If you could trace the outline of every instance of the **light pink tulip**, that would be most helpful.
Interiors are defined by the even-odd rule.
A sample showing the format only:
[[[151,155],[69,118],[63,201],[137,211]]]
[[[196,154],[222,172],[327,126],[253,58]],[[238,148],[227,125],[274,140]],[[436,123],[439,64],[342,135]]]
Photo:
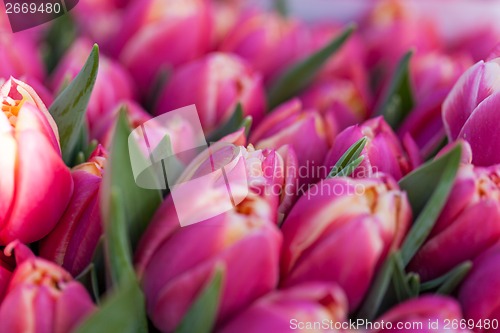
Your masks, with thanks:
[[[500,168],[496,166],[487,168],[475,167],[471,165],[462,165],[459,171],[448,200],[427,240],[418,252],[410,264],[409,269],[418,273],[424,281],[432,279],[445,273],[467,260],[472,260],[500,239],[500,190],[499,186]],[[477,226],[480,220],[480,227]]]
[[[320,167],[333,140],[332,131],[336,124],[332,112],[326,111],[324,117],[314,109],[306,110],[302,109],[302,104],[299,99],[294,99],[281,105],[262,121],[262,123],[251,133],[250,142],[255,144],[257,148],[267,148],[276,149],[284,145],[290,145],[297,154],[300,171],[299,175],[302,183],[308,183],[316,181],[325,176]]]
[[[282,278],[281,286],[290,286],[310,281],[336,282],[347,294],[350,312],[357,308],[364,296],[376,271],[389,252],[397,248],[400,244],[409,226],[411,219],[411,213],[406,194],[400,191],[396,183],[389,177],[380,174],[378,178],[367,179],[335,178],[324,180],[313,186],[299,199],[282,225],[282,230],[284,237],[281,265]]]
[[[498,273],[498,268],[500,264],[500,242],[474,260],[472,269],[462,284],[458,294],[458,298],[462,306],[465,317],[475,323],[473,329],[476,333],[497,331],[500,319],[500,276]]]
[[[86,114],[90,132],[92,138],[95,125],[98,122],[115,108],[117,104],[125,100],[130,100],[136,97],[135,87],[128,72],[117,63],[106,56],[100,56],[99,68],[95,84],[89,102]],[[89,39],[81,38],[74,42],[72,46],[57,67],[53,77],[53,86],[55,91],[60,90],[63,84],[67,84],[75,77],[85,64],[86,60],[92,49],[92,44]]]
[[[497,110],[500,102],[500,58],[496,58],[486,62],[480,61],[470,68],[462,75],[449,94],[443,104],[443,119],[449,140],[464,139],[470,143],[473,155],[473,164],[481,166],[487,166],[500,163],[500,156],[497,152],[497,148],[500,143],[500,121]]]
[[[265,94],[261,80],[261,76],[250,68],[247,63],[237,56],[223,53],[213,53],[207,55],[203,58],[188,64],[175,71],[162,92],[155,109],[155,114],[162,114],[192,104],[196,105],[203,129],[207,133],[211,132],[230,118],[238,103],[241,103],[245,115],[251,115],[255,124],[264,116],[265,108]]]
[[[5,297],[0,306],[0,320],[2,324],[1,332],[26,333],[62,333],[69,332],[74,328],[88,315],[94,311],[95,307],[89,295],[83,286],[74,280],[70,274],[55,264],[45,260],[33,257],[27,259],[18,265],[11,277]]]
[[[273,80],[277,75],[289,66],[307,54],[308,46],[311,43],[309,35],[303,26],[302,23],[294,19],[285,18],[274,12],[250,11],[242,14],[240,20],[233,28],[223,41],[220,47],[220,51],[234,53],[240,56],[249,62],[252,67],[263,74],[266,84]]]
[[[26,243],[33,242],[42,238],[53,228],[62,215],[71,196],[73,185],[69,169],[65,165],[61,157],[56,124],[43,103],[31,87],[20,81],[11,78],[0,87],[0,97],[2,101],[2,112],[0,112],[0,145],[2,153],[0,160],[0,235],[0,244],[4,245],[16,239]]]
[[[376,324],[380,326],[384,325],[382,329],[374,329],[367,331],[371,333],[388,332],[415,333],[447,332],[454,333],[465,333],[470,331],[466,329],[460,328],[460,323],[463,319],[460,305],[453,299],[448,297],[433,295],[429,295],[407,301],[397,305],[382,316]],[[453,322],[457,322],[458,328],[453,328]]]
[[[358,168],[352,173],[356,177],[369,177],[379,172],[387,173],[398,180],[418,166],[422,162],[418,150],[412,139],[408,135],[401,143],[399,139],[382,117],[378,117],[366,121],[366,122],[352,126],[346,129],[337,136],[332,147],[327,156],[325,162],[326,167],[330,170],[347,150],[357,141],[363,137],[367,137],[368,140],[362,152],[364,159]]]
[[[326,331],[336,323],[345,322],[347,315],[347,300],[342,290],[334,284],[318,283],[309,283],[288,289],[272,292],[253,303],[250,307],[238,315],[222,328],[221,333],[255,333],[266,332],[283,333],[293,331],[306,333],[313,332]],[[328,324],[326,327],[322,326],[313,328],[307,327],[313,323]]]
[[[211,42],[211,22],[209,5],[207,0],[187,0],[183,1],[171,0],[144,0],[133,2],[127,9],[123,17],[122,29],[114,39],[115,44],[114,49],[119,52],[119,59],[131,73],[137,83],[138,88],[144,93],[148,92],[154,82],[158,79],[157,74],[163,71],[170,71],[180,65],[199,57],[209,50]]]
[[[102,233],[102,224],[99,203],[99,192],[106,160],[107,154],[103,147],[98,146],[91,156],[88,162],[76,166],[71,170],[74,184],[74,193],[63,216],[55,227],[39,244],[39,253],[41,257],[55,262],[70,272],[72,276],[78,276],[90,263]]]

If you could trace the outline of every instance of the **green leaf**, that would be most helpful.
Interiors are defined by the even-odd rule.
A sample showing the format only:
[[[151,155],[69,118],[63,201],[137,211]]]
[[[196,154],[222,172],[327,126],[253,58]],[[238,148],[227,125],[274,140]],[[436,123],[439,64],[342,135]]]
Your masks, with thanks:
[[[64,15],[52,21],[51,25],[44,37],[45,42],[41,46],[43,57],[48,73],[51,73],[59,63],[61,59],[71,45],[76,39],[77,31],[72,15]]]
[[[287,17],[289,13],[288,7],[287,0],[274,0],[273,2],[275,11],[281,15],[283,17]]]
[[[409,174],[399,182],[401,189],[406,191],[411,205],[414,216],[418,216],[407,236],[401,248],[401,253],[404,265],[408,264],[415,254],[425,241],[433,228],[439,215],[445,204],[452,188],[459,167],[461,154],[461,144],[456,144],[458,145],[441,157],[425,164],[416,170]]]
[[[414,104],[414,99],[410,80],[409,63],[414,51],[408,51],[402,58],[399,63],[392,79],[388,90],[384,98],[377,111],[377,114],[383,115],[388,124],[393,128],[396,129],[413,108]]]
[[[177,333],[208,333],[212,332],[216,319],[219,306],[223,282],[224,268],[223,266],[217,266],[211,280],[197,298],[182,320],[182,321],[175,331]]]
[[[412,297],[412,290],[409,285],[400,253],[396,252],[391,258],[392,259],[392,263],[394,267],[394,271],[392,279],[396,294],[399,302],[402,302]]]
[[[381,305],[388,290],[394,270],[393,258],[390,255],[384,262],[378,271],[376,276],[364,300],[356,317],[361,318],[368,320],[374,320],[378,314]]]
[[[354,143],[340,158],[332,169],[326,179],[335,177],[350,176],[355,169],[360,165],[364,158],[363,156],[360,156],[367,142],[367,137],[363,137]]]
[[[134,250],[140,237],[146,228],[153,215],[160,204],[162,199],[160,191],[141,188],[135,182],[131,165],[128,143],[128,137],[131,132],[126,116],[126,112],[123,108],[119,113],[112,142],[104,176],[101,194],[101,206],[103,210],[103,216],[108,216],[109,214],[106,210],[109,206],[111,191],[113,189],[122,194],[125,211],[124,213],[128,230],[128,236],[131,240],[132,247]]]
[[[69,165],[75,156],[75,150],[77,146],[79,138],[82,134],[82,130],[86,110],[98,72],[99,60],[99,55],[98,46],[95,44],[84,66],[72,82],[59,95],[50,107],[49,111],[53,117],[58,127],[63,159]]]
[[[208,142],[215,142],[221,139],[227,135],[235,132],[243,127],[245,128],[245,134],[248,135],[250,129],[252,124],[252,117],[250,116],[245,117],[241,103],[238,103],[233,113],[226,123],[222,125],[217,129],[212,132],[208,137]]]
[[[411,298],[417,297],[420,293],[420,276],[415,273],[411,272],[406,275],[407,285],[409,286],[411,293]]]
[[[427,292],[436,289],[438,293],[447,294],[453,291],[461,282],[471,269],[472,267],[472,261],[465,261],[465,262],[457,266],[450,271],[443,275],[435,279],[426,282],[421,285],[420,292]]]
[[[81,324],[73,331],[76,333],[88,333],[103,332],[104,329],[106,333],[147,333],[147,325],[145,313],[145,303],[144,296],[136,280],[132,279],[124,282],[121,287],[106,297],[103,303],[98,310],[93,313]]]
[[[342,32],[326,45],[315,53],[308,57],[304,60],[300,61],[287,70],[274,81],[268,93],[268,102],[270,110],[274,109],[278,105],[296,95],[311,83],[316,75],[323,66],[330,58],[334,54],[338,51],[351,35],[355,29],[355,25],[351,24]]]

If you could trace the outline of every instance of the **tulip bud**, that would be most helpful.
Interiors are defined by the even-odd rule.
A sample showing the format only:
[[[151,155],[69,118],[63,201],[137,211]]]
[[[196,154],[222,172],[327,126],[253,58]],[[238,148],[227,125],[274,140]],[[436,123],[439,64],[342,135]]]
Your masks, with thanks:
[[[460,306],[454,299],[435,295],[431,295],[409,300],[398,305],[391,309],[380,318],[373,326],[377,325],[382,328],[367,330],[371,333],[386,332],[417,332],[421,333],[442,332],[471,332],[461,325],[463,318]],[[457,323],[457,327],[452,326],[453,321]],[[446,327],[446,323],[449,323]]]
[[[55,262],[63,267],[74,276],[78,276],[90,263],[97,245],[102,233],[102,225],[99,204],[99,192],[106,160],[107,154],[102,146],[98,146],[91,156],[88,162],[76,166],[71,170],[74,184],[74,193],[62,218],[51,232],[40,242],[39,251],[41,257]]]
[[[146,0],[142,1],[136,1],[129,6],[123,17],[122,31],[115,38],[114,52],[118,51],[120,60],[131,73],[137,84],[145,93],[157,79],[157,73],[164,71],[168,71],[180,65],[199,57],[209,50],[211,39],[211,23],[209,6],[207,0],[187,0],[183,1],[171,0]]]
[[[263,120],[261,124],[252,132],[250,142],[255,143],[257,148],[269,148],[276,149],[284,145],[290,145],[297,154],[299,167],[301,171],[299,175],[302,182],[312,183],[320,178],[324,178],[326,172],[321,173],[320,167],[333,140],[331,128],[334,127],[334,119],[330,112],[326,112],[324,117],[318,112],[313,109],[307,110],[302,110],[302,104],[297,98],[285,103],[284,103]]]
[[[130,76],[119,64],[104,56],[100,56],[99,69],[91,96],[88,105],[86,114],[90,132],[92,137],[94,128],[99,121],[103,117],[116,107],[118,103],[124,100],[131,100],[136,96],[135,92],[134,85]],[[53,84],[54,90],[60,90],[62,85],[67,83],[75,77],[84,65],[92,47],[90,40],[84,38],[80,38],[74,42],[72,46],[60,63],[56,69],[53,79]]]
[[[500,277],[498,273],[498,268],[500,264],[500,245],[498,243],[473,261],[472,269],[462,284],[458,294],[458,298],[461,304],[466,318],[480,325],[474,325],[473,330],[478,333],[495,331],[499,328],[500,312],[500,288],[497,287],[500,285]]]
[[[401,143],[396,135],[382,117],[378,117],[366,121],[361,124],[352,126],[346,129],[337,136],[333,145],[326,158],[325,163],[328,169],[331,169],[349,147],[362,138],[366,136],[368,140],[362,152],[364,159],[359,166],[353,173],[353,177],[370,177],[378,172],[382,172],[391,175],[394,179],[398,180],[418,166],[421,162],[418,149],[410,137],[406,137]]]
[[[276,333],[283,333],[292,331],[307,332],[319,331],[319,327],[307,327],[313,323],[327,324],[334,328],[334,323],[345,322],[347,315],[347,301],[343,292],[339,287],[333,284],[313,283],[308,283],[293,288],[272,292],[253,303],[250,307],[231,320],[220,332],[225,333],[231,333],[235,332],[244,333],[266,332],[270,330]],[[328,330],[322,326],[323,332]]]
[[[459,77],[472,63],[472,59],[464,54],[459,54],[450,56],[436,52],[421,54],[417,53],[410,63],[411,75],[414,85],[414,93],[416,104],[413,110],[405,119],[398,132],[402,138],[408,132],[424,155],[427,156],[439,146],[445,136],[445,132],[441,112],[441,107],[444,100]]]
[[[480,61],[473,66],[462,75],[449,94],[443,104],[443,119],[449,140],[464,139],[470,143],[473,155],[473,164],[480,166],[487,166],[500,163],[500,156],[496,150],[500,143],[500,139],[498,135],[500,128],[497,109],[500,98],[500,58],[496,58],[486,62]]]
[[[203,129],[207,133],[211,132],[230,118],[238,103],[241,103],[244,113],[253,117],[254,124],[258,122],[263,116],[265,111],[265,94],[261,81],[261,77],[248,66],[245,61],[234,55],[221,53],[212,53],[199,60],[188,64],[175,71],[162,92],[155,111],[157,115],[192,104],[196,105]]]
[[[472,260],[500,239],[500,190],[499,186],[500,172],[500,166],[486,168],[476,167],[472,165],[461,165],[447,202],[427,240],[418,252],[410,264],[410,270],[417,272],[424,281],[432,279],[445,273],[467,260]],[[478,228],[478,220],[482,222]]]
[[[147,310],[154,325],[162,332],[173,332],[217,267],[223,266],[224,274],[220,303],[216,321],[220,323],[242,310],[252,302],[275,288],[278,281],[279,252],[281,244],[281,235],[275,224],[276,219],[274,210],[267,201],[251,193],[247,198],[234,209],[205,221],[184,227],[179,227],[179,220],[170,195],[161,206],[140,242],[137,254],[137,268],[146,297]],[[192,200],[192,214],[196,214],[201,209],[216,209],[222,199],[206,193],[204,202]]]
[[[39,258],[30,258],[19,264],[12,275],[5,297],[0,306],[0,320],[2,324],[2,331],[17,333],[30,333],[47,332],[62,333],[69,332],[79,324],[85,316],[89,315],[95,308],[94,304],[84,287],[73,280],[70,274],[55,264]]]
[[[45,73],[39,50],[35,41],[24,33],[13,33],[9,31],[0,31],[1,35],[0,42],[0,78],[9,78],[10,76],[19,77],[26,76],[40,81],[44,79]],[[22,55],[22,60],[20,59],[20,55]]]
[[[5,245],[16,239],[26,243],[33,242],[42,238],[53,228],[63,213],[71,195],[73,186],[70,172],[62,160],[59,146],[57,126],[43,103],[30,86],[20,81],[11,78],[0,87],[0,98],[2,102],[2,109],[0,113],[0,145],[2,153],[0,160],[0,245]]]
[[[388,253],[399,246],[408,228],[411,218],[411,213],[406,194],[400,191],[396,183],[390,178],[379,174],[379,178],[365,179],[355,179],[339,177],[324,180],[313,186],[299,199],[284,222],[282,228],[284,239],[281,265],[282,279],[281,284],[286,287],[308,281],[336,282],[346,292],[350,311],[355,310],[363,298],[377,269]]]
[[[246,12],[223,41],[220,50],[224,52],[228,52],[237,54],[250,63],[252,67],[263,74],[266,83],[272,80],[275,76],[305,55],[307,49],[304,45],[310,43],[309,37],[301,23],[293,19],[285,18],[274,12],[265,12],[257,11],[255,12]]]

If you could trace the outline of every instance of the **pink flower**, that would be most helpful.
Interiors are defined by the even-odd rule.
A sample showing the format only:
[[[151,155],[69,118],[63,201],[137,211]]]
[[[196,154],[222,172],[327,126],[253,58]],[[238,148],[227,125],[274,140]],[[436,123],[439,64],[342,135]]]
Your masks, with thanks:
[[[450,332],[470,332],[469,330],[460,328],[460,323],[463,318],[460,306],[454,299],[442,296],[432,295],[428,296],[424,296],[404,302],[396,306],[383,315],[375,324],[382,326],[382,329],[375,329],[369,330],[370,333],[385,332],[414,332],[425,333],[449,331]],[[457,322],[458,327],[456,330],[452,325],[453,321]],[[449,323],[446,327],[446,323]]]
[[[470,143],[473,155],[473,164],[481,166],[487,166],[500,163],[500,156],[495,149],[500,143],[500,124],[497,111],[500,98],[500,58],[496,58],[486,62],[480,61],[470,68],[462,75],[449,94],[443,104],[443,119],[449,140],[464,139]]]
[[[467,260],[472,260],[500,239],[500,191],[499,184],[500,170],[498,166],[486,168],[476,167],[472,165],[462,165],[459,171],[447,202],[427,240],[418,252],[410,264],[409,269],[418,273],[424,281],[432,279],[445,273]],[[480,227],[477,226],[480,220]]]
[[[479,324],[474,327],[474,332],[488,332],[495,331],[498,327],[498,320],[500,320],[500,287],[500,277],[498,273],[498,269],[500,262],[500,246],[497,244],[474,260],[472,269],[462,284],[458,294],[458,298],[461,304],[466,318]],[[490,321],[497,320],[496,324]]]
[[[299,199],[284,222],[282,228],[284,239],[281,264],[282,279],[281,284],[286,287],[309,281],[336,282],[346,292],[350,311],[355,310],[363,298],[377,269],[388,253],[399,246],[409,226],[411,219],[411,213],[406,194],[400,191],[397,185],[391,178],[380,175],[380,178],[354,180],[350,178],[331,178],[314,185]]]
[[[0,112],[0,144],[2,155],[0,162],[0,224],[0,244],[4,245],[16,239],[26,243],[33,242],[42,238],[53,228],[62,215],[71,196],[73,185],[69,169],[65,165],[61,157],[56,124],[43,103],[30,86],[20,81],[11,78],[0,87],[0,97],[2,101],[2,112]]]
[[[333,284],[319,283],[311,283],[301,285],[288,289],[272,292],[253,303],[248,309],[237,315],[224,326],[221,331],[223,333],[249,333],[266,332],[271,331],[275,333],[281,333],[290,332],[291,329],[300,332],[309,332],[316,331],[317,327],[306,327],[315,323],[332,323],[332,328],[334,323],[345,322],[347,315],[347,300],[342,290],[337,286]]]
[[[97,245],[102,233],[102,225],[99,201],[99,193],[107,154],[102,147],[98,146],[91,156],[88,162],[76,166],[71,170],[74,184],[74,193],[62,218],[51,232],[40,241],[39,252],[41,257],[55,262],[65,268],[74,276],[78,276],[91,262]]]
[[[190,63],[175,71],[162,92],[155,109],[155,114],[160,114],[192,104],[196,105],[203,129],[207,133],[211,132],[230,118],[238,103],[241,103],[245,115],[251,115],[255,124],[263,117],[265,110],[265,94],[262,84],[260,75],[249,67],[246,62],[234,55],[222,53],[212,53],[199,60]]]
[[[364,159],[360,165],[354,172],[354,177],[369,177],[379,172],[387,173],[398,180],[411,171],[421,163],[421,159],[419,155],[418,149],[410,137],[405,137],[402,143],[382,117],[377,117],[347,128],[337,136],[331,149],[326,157],[325,164],[329,171],[349,147],[363,137],[367,137],[368,140],[362,153]]]

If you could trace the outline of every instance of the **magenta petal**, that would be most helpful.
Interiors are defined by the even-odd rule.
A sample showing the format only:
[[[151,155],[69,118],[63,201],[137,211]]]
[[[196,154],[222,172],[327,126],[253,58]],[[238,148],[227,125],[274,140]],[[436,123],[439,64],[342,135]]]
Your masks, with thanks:
[[[53,333],[63,333],[70,332],[74,328],[88,315],[96,308],[85,288],[77,282],[69,282],[64,288],[55,305],[54,328]]]
[[[500,163],[500,154],[498,150],[500,146],[500,112],[498,112],[500,105],[500,92],[492,95],[487,98],[481,103],[477,107],[469,118],[465,123],[459,135],[459,137],[469,142],[472,150],[473,164],[480,166],[488,166]]]

